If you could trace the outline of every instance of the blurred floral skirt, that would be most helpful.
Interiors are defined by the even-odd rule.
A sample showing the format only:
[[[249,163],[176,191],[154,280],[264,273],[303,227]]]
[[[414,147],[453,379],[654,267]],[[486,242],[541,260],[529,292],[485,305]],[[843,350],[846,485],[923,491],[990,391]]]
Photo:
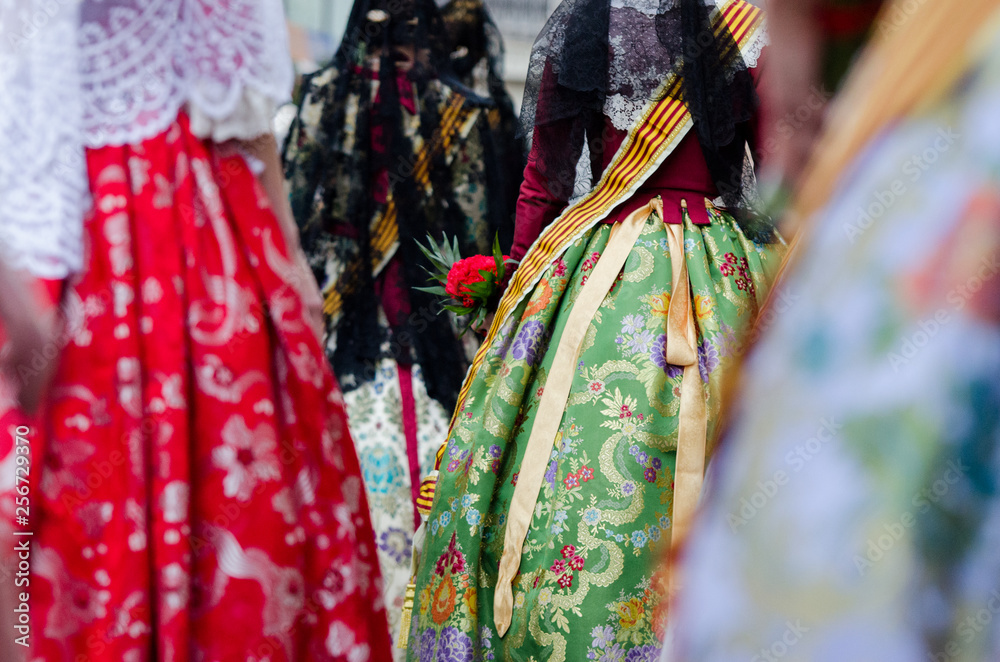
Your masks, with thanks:
[[[585,336],[565,408],[513,584],[514,607],[511,627],[501,639],[494,625],[494,593],[510,503],[541,398],[570,311],[613,234],[613,225],[594,226],[551,263],[537,285],[509,317],[473,382],[453,430],[440,469],[434,507],[427,524],[427,540],[418,574],[409,659],[422,661],[521,660],[568,660],[658,660],[664,616],[662,577],[655,575],[657,554],[670,539],[674,473],[682,370],[666,362],[667,312],[671,296],[672,270],[667,228],[655,213],[650,214],[616,281],[604,299]],[[694,225],[684,213],[683,251],[688,270],[697,335],[698,364],[707,404],[709,444],[715,435],[723,374],[738,361],[748,330],[762,305],[784,248],[754,244],[745,237],[729,215],[709,206],[711,225]]]
[[[378,558],[383,580],[383,593],[393,642],[398,638],[400,617],[406,588],[412,573],[411,559],[415,514],[414,482],[419,489],[419,478],[426,476],[433,467],[436,450],[447,433],[448,415],[441,404],[427,395],[420,367],[401,365],[391,358],[384,358],[378,364],[373,378],[344,393],[345,408],[349,419],[350,431],[359,459],[376,540]],[[405,651],[393,647],[394,658],[403,659]]]

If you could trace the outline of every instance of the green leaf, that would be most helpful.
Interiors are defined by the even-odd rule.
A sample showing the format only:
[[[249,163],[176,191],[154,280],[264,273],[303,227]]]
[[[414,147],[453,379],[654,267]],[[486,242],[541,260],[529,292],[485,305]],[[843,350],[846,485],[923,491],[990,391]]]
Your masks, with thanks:
[[[419,291],[446,297],[450,296],[444,287],[440,286],[436,286],[432,287],[415,287],[412,289]]]

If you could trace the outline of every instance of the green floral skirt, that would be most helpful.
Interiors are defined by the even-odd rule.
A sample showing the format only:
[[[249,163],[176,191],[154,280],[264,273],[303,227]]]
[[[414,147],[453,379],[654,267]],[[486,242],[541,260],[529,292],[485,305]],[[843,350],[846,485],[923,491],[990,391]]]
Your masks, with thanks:
[[[671,295],[672,268],[665,226],[655,212],[648,217],[620,275],[605,298],[586,335],[564,412],[536,410],[568,314],[609,240],[613,226],[596,225],[552,263],[497,336],[458,416],[441,464],[433,510],[425,525],[427,537],[418,574],[408,659],[421,662],[463,662],[476,660],[621,661],[658,660],[664,615],[656,560],[670,536],[674,467],[682,370],[665,362],[666,317]],[[693,225],[685,214],[684,245],[697,328],[699,364],[708,410],[708,440],[716,434],[723,374],[737,363],[748,331],[762,305],[784,247],[757,245],[746,238],[729,215],[710,207],[711,225]],[[531,428],[538,415],[562,417],[514,583],[514,611],[510,630],[500,639],[494,626],[493,607],[498,565],[503,550],[506,516]]]

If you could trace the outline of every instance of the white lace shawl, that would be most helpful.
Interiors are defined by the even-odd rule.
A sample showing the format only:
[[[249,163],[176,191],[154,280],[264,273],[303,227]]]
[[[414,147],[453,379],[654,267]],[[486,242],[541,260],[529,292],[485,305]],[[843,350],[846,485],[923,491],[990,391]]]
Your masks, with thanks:
[[[165,130],[186,106],[196,134],[216,140],[248,138],[268,132],[275,107],[288,99],[294,79],[281,0],[0,0],[0,254],[14,265],[46,278],[61,278],[83,267],[82,222],[88,203],[84,148],[140,142]]]

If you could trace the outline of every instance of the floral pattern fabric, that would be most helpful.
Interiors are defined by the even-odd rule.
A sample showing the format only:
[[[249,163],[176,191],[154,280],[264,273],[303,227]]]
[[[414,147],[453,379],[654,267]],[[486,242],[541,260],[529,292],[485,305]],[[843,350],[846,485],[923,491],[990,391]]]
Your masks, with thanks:
[[[732,434],[710,472],[718,479],[688,549],[670,659],[684,662],[777,659],[787,662],[922,660],[938,662],[980,662],[1000,659],[1000,365],[1000,114],[1000,51],[994,15],[988,55],[964,75],[959,89],[882,133],[848,171],[833,202],[816,217],[813,235],[762,320],[770,327],[748,363]]]
[[[90,252],[85,270],[69,287],[68,337],[34,456],[33,471],[40,479],[33,496],[32,660],[59,662],[81,659],[112,662],[230,660],[281,662],[386,660],[390,655],[373,537],[358,462],[348,434],[341,396],[304,314],[282,230],[242,157],[223,157],[191,134],[183,115],[165,133],[135,145],[95,149],[87,153],[94,207],[86,226]]]
[[[424,477],[433,470],[436,450],[447,433],[448,417],[443,407],[427,395],[419,366],[413,366],[409,375],[393,360],[385,359],[378,365],[373,379],[343,395],[350,423],[351,436],[358,454],[375,532],[378,557],[384,584],[384,594],[393,642],[397,638],[405,591],[412,574],[412,548],[414,531],[418,522],[414,523],[413,483],[404,417],[403,394],[400,379],[411,379],[412,389],[407,392],[412,402],[416,436],[416,446],[419,476]],[[395,658],[402,658],[406,653],[403,649],[394,648]]]
[[[663,578],[654,574],[657,553],[669,540],[681,370],[665,362],[664,343],[672,274],[666,227],[653,213],[587,333],[565,412],[544,412],[562,418],[514,585],[513,625],[503,638],[498,637],[493,622],[494,587],[504,539],[506,515],[546,379],[568,314],[609,240],[614,225],[596,225],[551,264],[537,285],[504,324],[459,413],[441,464],[433,510],[427,522],[427,542],[418,574],[409,659],[416,661],[530,660],[559,662],[585,660],[655,660],[659,655],[665,605],[660,599]],[[737,360],[745,332],[766,296],[770,276],[778,264],[777,249],[748,242],[730,216],[711,207],[712,225],[696,226],[684,214],[684,252],[694,296],[711,435],[718,415],[720,379]]]

